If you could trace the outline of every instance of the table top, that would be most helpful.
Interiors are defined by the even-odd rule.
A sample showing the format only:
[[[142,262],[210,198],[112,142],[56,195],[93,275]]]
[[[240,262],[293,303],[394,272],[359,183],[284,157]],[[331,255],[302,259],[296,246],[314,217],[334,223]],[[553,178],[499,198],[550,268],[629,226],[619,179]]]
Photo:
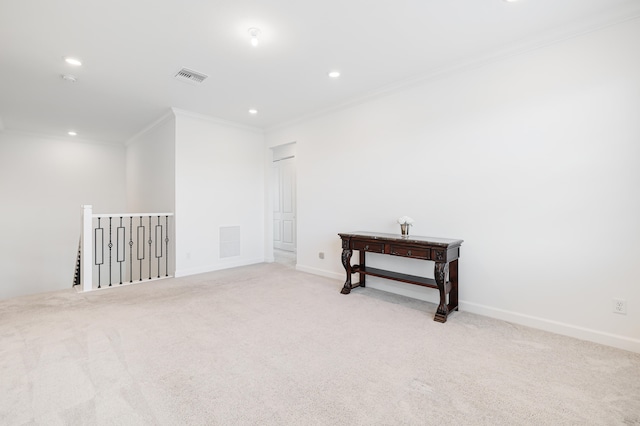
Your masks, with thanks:
[[[463,240],[434,237],[418,236],[411,235],[407,236],[403,236],[399,234],[381,233],[362,231],[356,231],[358,232],[344,233],[338,233],[342,237],[364,237],[378,240],[389,241],[400,241],[406,243],[414,242],[421,244],[428,244],[450,248],[462,245]]]

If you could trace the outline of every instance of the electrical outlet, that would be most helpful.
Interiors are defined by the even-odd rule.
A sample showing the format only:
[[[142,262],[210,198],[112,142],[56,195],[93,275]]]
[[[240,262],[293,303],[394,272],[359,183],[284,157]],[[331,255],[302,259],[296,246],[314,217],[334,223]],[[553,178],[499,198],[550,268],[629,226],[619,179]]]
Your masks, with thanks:
[[[627,312],[626,300],[620,299],[612,299],[613,305],[613,312],[615,313],[622,314],[626,314]]]
[[[324,252],[320,252],[318,253],[319,259],[324,259]]]

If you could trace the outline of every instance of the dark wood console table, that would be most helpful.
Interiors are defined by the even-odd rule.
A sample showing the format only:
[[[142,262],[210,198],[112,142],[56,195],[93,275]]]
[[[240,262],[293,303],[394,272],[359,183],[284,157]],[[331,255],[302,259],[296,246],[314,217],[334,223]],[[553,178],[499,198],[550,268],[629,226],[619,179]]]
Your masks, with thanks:
[[[451,311],[458,310],[458,261],[462,240],[413,236],[404,237],[394,234],[363,232],[337,234],[342,238],[342,263],[346,272],[346,281],[341,291],[342,294],[349,294],[354,287],[365,287],[365,276],[369,275],[403,282],[438,289],[440,294],[440,300],[434,320],[444,323]],[[434,261],[434,279],[425,277],[411,275],[379,269],[366,266],[365,255],[367,252]],[[359,265],[351,265],[351,258],[354,250],[359,250]],[[359,281],[356,285],[352,283],[351,276],[355,273],[359,273]],[[447,304],[447,294],[449,300]]]

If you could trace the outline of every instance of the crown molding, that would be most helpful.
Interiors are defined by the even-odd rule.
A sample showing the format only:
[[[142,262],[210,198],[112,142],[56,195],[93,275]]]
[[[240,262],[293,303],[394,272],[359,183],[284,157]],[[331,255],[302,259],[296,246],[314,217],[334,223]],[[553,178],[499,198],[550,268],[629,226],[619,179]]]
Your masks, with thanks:
[[[386,85],[357,96],[346,99],[340,103],[334,104],[280,123],[265,127],[264,133],[273,132],[363,104],[407,90],[414,87],[449,77],[453,75],[476,69],[517,56],[522,55],[576,38],[578,38],[631,21],[640,19],[640,1],[632,7],[617,11],[594,20],[584,21],[568,26],[545,32],[543,35],[521,40],[505,48],[488,52],[466,60],[460,61]]]
[[[242,129],[263,135],[264,131],[260,128],[248,126],[233,122],[210,116],[185,110],[176,107],[172,107],[158,118],[146,126],[132,137],[125,142],[125,146],[130,146],[134,144],[144,135],[161,125],[165,124],[168,120],[180,117],[186,117],[208,122],[223,126]]]
[[[262,128],[250,126],[230,121],[215,117],[189,111],[173,107],[171,109],[176,116],[176,117],[181,116],[195,119],[227,127],[239,129],[249,131],[257,134],[264,135],[264,131]]]
[[[32,131],[26,131],[10,129],[0,129],[0,134],[9,136],[14,135],[19,137],[43,139],[71,143],[89,144],[116,147],[123,147],[122,143],[118,142],[109,142],[98,140],[90,139],[74,136],[67,136],[53,135],[45,133],[41,133]]]
[[[157,119],[145,127],[137,133],[132,137],[125,141],[124,145],[128,147],[134,144],[144,135],[158,126],[162,124],[169,119],[174,117],[173,111],[170,109],[162,115]]]

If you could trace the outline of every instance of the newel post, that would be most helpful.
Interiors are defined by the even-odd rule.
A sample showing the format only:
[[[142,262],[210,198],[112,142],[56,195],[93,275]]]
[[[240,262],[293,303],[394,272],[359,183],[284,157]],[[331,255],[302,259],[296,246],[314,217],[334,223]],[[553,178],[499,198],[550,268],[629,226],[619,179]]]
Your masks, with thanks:
[[[81,250],[81,281],[82,291],[88,291],[92,290],[93,283],[92,278],[92,257],[93,259],[92,250],[92,205],[82,205],[82,220],[81,243],[82,247]]]

